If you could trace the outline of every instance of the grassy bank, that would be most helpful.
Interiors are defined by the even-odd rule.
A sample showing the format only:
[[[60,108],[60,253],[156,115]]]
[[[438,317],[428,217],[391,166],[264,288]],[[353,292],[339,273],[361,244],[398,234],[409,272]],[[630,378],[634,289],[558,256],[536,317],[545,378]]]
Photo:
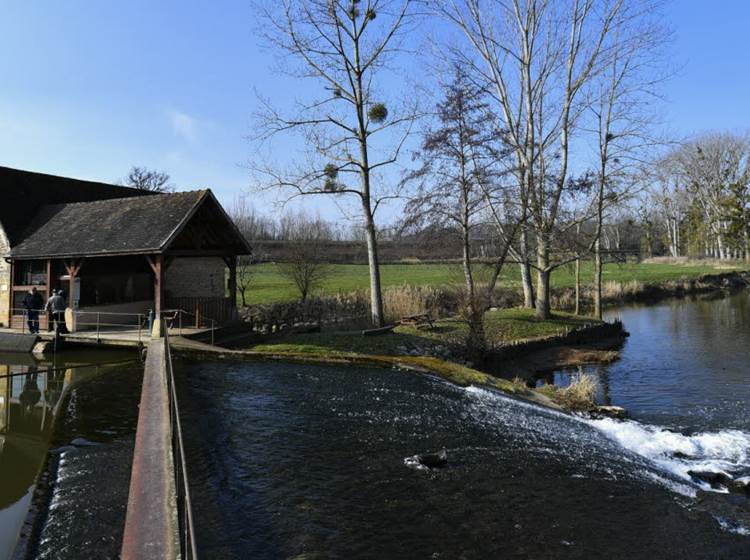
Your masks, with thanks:
[[[699,263],[641,263],[607,264],[604,273],[604,282],[655,284],[670,281],[697,278],[705,274],[713,274],[743,268],[740,264],[736,266]],[[408,285],[419,286],[446,286],[462,282],[460,266],[451,264],[390,264],[381,266],[383,287]],[[248,295],[248,304],[290,301],[299,297],[292,283],[280,274],[275,264],[266,263],[254,266],[255,272]],[[367,289],[369,285],[367,265],[331,265],[329,274],[318,293],[325,294],[344,293]],[[558,270],[552,275],[552,288],[574,287],[575,279],[572,265]],[[504,287],[520,287],[518,268],[514,266],[507,266],[498,285]],[[593,275],[593,264],[585,261],[582,266],[582,283],[590,282]]]
[[[433,329],[419,329],[414,327],[400,326],[390,333],[376,336],[363,336],[361,332],[335,332],[288,334],[278,334],[267,337],[263,342],[250,345],[234,355],[249,359],[280,360],[302,363],[394,367],[410,371],[433,374],[462,386],[474,385],[488,387],[548,406],[564,408],[584,408],[580,403],[570,407],[568,392],[530,390],[523,381],[512,381],[481,372],[465,364],[456,362],[447,349],[452,343],[460,344],[466,334],[466,326],[457,320],[437,321]],[[497,344],[537,339],[564,334],[573,329],[592,323],[590,319],[557,312],[553,318],[542,321],[535,318],[531,310],[505,309],[487,312],[487,331],[492,343]]]
[[[249,350],[264,352],[306,354],[328,354],[355,353],[381,355],[403,355],[417,349],[427,351],[440,346],[461,345],[465,339],[468,331],[467,324],[455,319],[436,321],[433,329],[421,329],[409,326],[399,326],[390,333],[368,337],[362,336],[361,332],[331,332],[276,335],[259,344],[251,346]],[[563,334],[573,329],[592,323],[591,319],[557,311],[550,320],[538,320],[531,309],[502,309],[487,312],[486,317],[486,333],[491,344],[497,345],[524,340]]]

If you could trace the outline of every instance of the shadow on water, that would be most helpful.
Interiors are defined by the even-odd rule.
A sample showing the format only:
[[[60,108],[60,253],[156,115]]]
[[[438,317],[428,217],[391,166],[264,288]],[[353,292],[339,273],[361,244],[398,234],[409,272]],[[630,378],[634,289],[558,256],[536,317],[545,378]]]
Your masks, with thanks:
[[[9,558],[22,531],[28,537],[30,531],[38,534],[46,529],[47,521],[56,517],[55,508],[46,516],[43,493],[34,498],[34,488],[41,469],[48,464],[42,476],[50,493],[58,492],[62,484],[56,477],[62,471],[67,456],[88,448],[94,448],[97,443],[114,440],[124,431],[130,433],[134,430],[121,418],[125,413],[112,406],[112,392],[122,392],[118,398],[133,409],[128,414],[137,414],[137,401],[128,398],[127,386],[134,385],[136,371],[132,353],[91,351],[62,353],[54,360],[39,359],[23,354],[0,354],[0,486],[0,558]],[[53,550],[60,543],[68,541],[73,532],[69,531],[60,542],[50,541],[40,546],[32,545],[40,557],[66,557]],[[41,513],[37,516],[35,529],[24,525],[29,507],[32,503]],[[80,508],[74,513],[79,516],[78,523],[84,523]],[[104,415],[95,409],[107,407]],[[48,453],[52,447],[51,461],[47,463]],[[108,487],[102,486],[105,495]],[[98,399],[102,402],[91,406]]]
[[[180,363],[179,381],[185,425],[199,546],[204,557],[265,558],[588,558],[738,558],[750,555],[750,539],[725,528],[701,503],[701,487],[625,448],[591,422],[533,406],[480,388],[463,389],[429,377],[391,370],[333,368],[278,364],[222,363]],[[423,471],[408,468],[404,460],[411,455],[447,447],[448,467]]]

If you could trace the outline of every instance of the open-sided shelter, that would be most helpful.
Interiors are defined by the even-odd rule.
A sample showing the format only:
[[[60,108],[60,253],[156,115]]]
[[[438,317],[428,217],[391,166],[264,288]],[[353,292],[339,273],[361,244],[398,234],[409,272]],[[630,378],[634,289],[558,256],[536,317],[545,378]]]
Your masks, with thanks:
[[[250,247],[210,190],[157,194],[135,189],[4,168],[0,168],[0,192],[6,201],[0,208],[0,253],[4,258],[0,267],[0,323],[17,326],[23,321],[22,300],[29,289],[35,285],[46,299],[53,289],[64,290],[72,317],[88,312],[134,314],[179,309],[221,322],[230,319],[236,311],[236,256],[250,253]]]

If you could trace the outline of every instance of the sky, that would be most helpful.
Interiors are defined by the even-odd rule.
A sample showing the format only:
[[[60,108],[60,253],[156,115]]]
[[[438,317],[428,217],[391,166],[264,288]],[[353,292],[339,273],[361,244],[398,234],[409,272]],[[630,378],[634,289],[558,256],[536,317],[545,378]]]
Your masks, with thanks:
[[[248,191],[251,181],[247,163],[257,156],[250,140],[259,93],[283,106],[306,86],[275,73],[272,54],[259,43],[257,21],[250,0],[130,0],[124,3],[113,0],[0,0],[0,165],[113,183],[123,178],[134,164],[166,171],[181,190],[210,187],[227,206],[236,194]],[[750,25],[750,3],[745,0],[674,0],[665,11],[675,36],[670,52],[670,63],[679,71],[665,86],[664,121],[673,133],[685,136],[709,130],[750,130],[750,60],[746,40]],[[271,215],[279,211],[273,197],[252,193],[250,199],[258,211]],[[336,208],[320,198],[305,205],[331,220],[338,216]]]

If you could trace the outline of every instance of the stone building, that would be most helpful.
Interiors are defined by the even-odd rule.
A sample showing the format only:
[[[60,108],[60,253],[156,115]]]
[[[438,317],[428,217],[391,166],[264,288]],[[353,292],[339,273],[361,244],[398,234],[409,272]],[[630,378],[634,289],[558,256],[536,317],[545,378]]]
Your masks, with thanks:
[[[210,190],[159,194],[119,186],[60,177],[0,167],[0,191],[3,200],[0,210],[0,325],[20,326],[23,321],[22,300],[30,288],[35,285],[45,299],[53,289],[63,289],[72,317],[82,317],[89,313],[129,314],[178,309],[220,321],[232,318],[236,305],[236,261],[238,255],[249,254],[250,248]]]

